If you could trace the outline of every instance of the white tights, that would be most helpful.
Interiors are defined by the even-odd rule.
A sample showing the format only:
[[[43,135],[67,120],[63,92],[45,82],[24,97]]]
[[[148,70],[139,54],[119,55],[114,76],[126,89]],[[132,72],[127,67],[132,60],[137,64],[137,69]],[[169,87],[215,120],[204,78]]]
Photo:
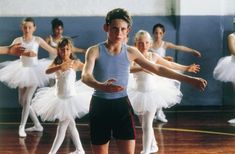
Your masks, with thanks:
[[[77,153],[84,153],[84,151],[81,143],[80,138],[78,131],[76,127],[75,120],[71,118],[69,119],[68,119],[61,121],[58,123],[56,136],[54,140],[53,144],[49,153],[50,154],[55,154],[58,150],[62,143],[65,137],[66,131],[68,127],[71,134],[71,137],[76,149]]]
[[[155,144],[157,144],[154,133],[153,126],[152,128],[153,121],[155,114],[155,112],[146,112],[145,114],[141,115],[139,115],[139,119],[141,123],[143,134],[142,138],[143,150],[144,151],[140,152],[145,154],[150,153],[151,149],[151,146]]]
[[[228,123],[233,124],[235,124],[235,118],[228,120]],[[232,83],[233,89],[235,92],[235,83]]]
[[[31,102],[33,95],[36,90],[37,87],[35,86],[33,86],[31,87],[20,88],[19,91],[19,101],[22,107],[21,121],[20,126],[20,127],[24,133],[25,126],[27,122],[28,117],[30,114],[30,117],[33,122],[35,126],[40,126],[42,130],[42,128],[41,125],[37,117],[35,112],[31,107]]]

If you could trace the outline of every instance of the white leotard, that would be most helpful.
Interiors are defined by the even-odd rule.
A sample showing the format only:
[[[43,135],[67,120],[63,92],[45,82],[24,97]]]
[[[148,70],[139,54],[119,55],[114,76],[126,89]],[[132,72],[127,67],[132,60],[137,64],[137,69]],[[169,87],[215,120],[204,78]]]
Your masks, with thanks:
[[[155,53],[156,53],[162,57],[165,57],[166,55],[166,49],[164,47],[164,43],[166,42],[162,41],[162,43],[159,48],[156,49],[152,48],[150,50]]]
[[[28,50],[32,51],[37,55],[38,55],[38,51],[39,45],[35,40],[35,37],[33,37],[31,41],[24,41],[23,37],[18,38],[20,39],[20,44],[21,42],[22,46],[26,48],[26,52]],[[30,67],[38,64],[38,56],[33,57],[21,56],[20,57],[21,61],[23,66],[26,67]]]

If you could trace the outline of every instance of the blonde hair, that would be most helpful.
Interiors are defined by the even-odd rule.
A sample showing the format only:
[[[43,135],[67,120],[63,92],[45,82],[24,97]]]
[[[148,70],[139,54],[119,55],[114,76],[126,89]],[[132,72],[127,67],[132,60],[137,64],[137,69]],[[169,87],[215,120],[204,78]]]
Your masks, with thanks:
[[[153,40],[151,36],[147,31],[143,30],[139,30],[135,35],[134,39],[134,43],[136,43],[141,36],[147,36],[151,43],[153,42]]]

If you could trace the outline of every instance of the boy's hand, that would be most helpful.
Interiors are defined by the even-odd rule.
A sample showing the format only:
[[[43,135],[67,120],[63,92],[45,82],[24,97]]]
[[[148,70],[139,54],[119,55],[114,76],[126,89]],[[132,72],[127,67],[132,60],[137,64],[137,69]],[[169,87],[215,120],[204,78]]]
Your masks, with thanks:
[[[16,44],[9,46],[9,54],[17,56],[21,56],[21,55],[25,50],[25,48],[21,46],[21,43],[17,43],[19,44]]]
[[[117,81],[114,79],[110,79],[106,81],[102,84],[100,85],[102,86],[101,89],[102,90],[106,92],[110,92],[110,93],[114,92],[118,92],[124,90],[124,87],[118,85],[112,84]]]

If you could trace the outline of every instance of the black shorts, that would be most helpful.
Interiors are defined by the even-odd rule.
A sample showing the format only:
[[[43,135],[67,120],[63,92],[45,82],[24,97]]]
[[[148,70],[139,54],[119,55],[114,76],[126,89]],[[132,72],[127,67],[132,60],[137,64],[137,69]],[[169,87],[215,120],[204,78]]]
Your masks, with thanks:
[[[115,139],[124,140],[131,140],[135,139],[134,114],[133,110],[129,101],[128,97],[126,97],[115,99],[105,99],[94,96],[93,96],[91,100],[89,115],[90,123],[90,129],[91,141],[93,145],[101,145],[107,143],[113,136]]]

